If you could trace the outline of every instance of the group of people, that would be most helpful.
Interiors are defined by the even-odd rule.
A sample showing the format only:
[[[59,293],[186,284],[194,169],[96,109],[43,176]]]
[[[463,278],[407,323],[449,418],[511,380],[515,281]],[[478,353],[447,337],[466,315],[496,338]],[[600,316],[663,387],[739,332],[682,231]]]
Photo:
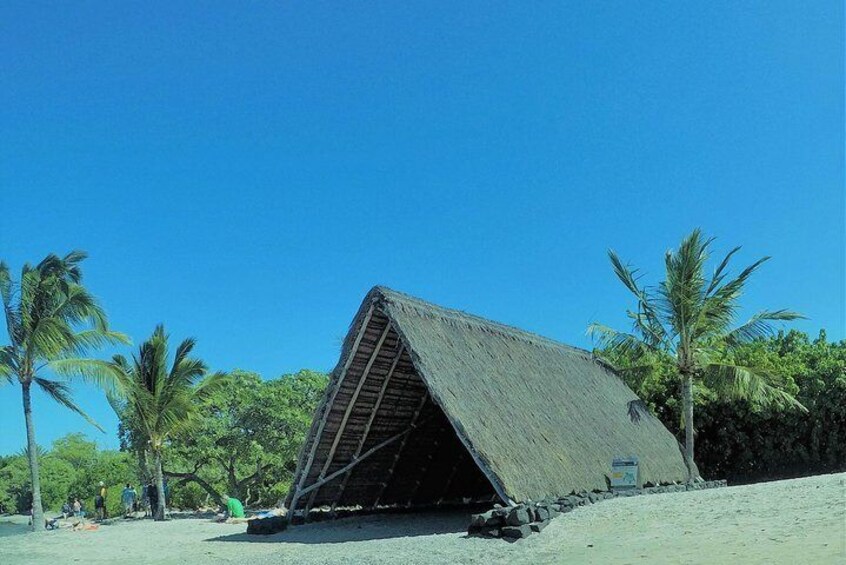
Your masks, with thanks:
[[[72,517],[84,517],[85,513],[83,509],[82,505],[78,498],[74,498],[72,502],[70,501],[66,502],[62,507],[62,518],[66,519]]]
[[[121,493],[121,503],[126,517],[143,510],[145,517],[154,515],[158,504],[159,495],[157,487],[152,483],[143,485],[140,496],[133,486],[129,483],[127,483]],[[106,492],[102,492],[104,507]]]
[[[136,490],[130,483],[126,483],[120,498],[125,518],[143,510],[145,516],[152,516],[158,505],[158,490],[153,483],[143,485],[140,497]],[[100,481],[94,499],[94,508],[95,512],[93,519],[104,520],[108,518],[108,489],[103,481]],[[72,502],[68,501],[62,506],[62,518],[77,517],[85,517],[86,514],[82,504],[78,498],[74,498]]]

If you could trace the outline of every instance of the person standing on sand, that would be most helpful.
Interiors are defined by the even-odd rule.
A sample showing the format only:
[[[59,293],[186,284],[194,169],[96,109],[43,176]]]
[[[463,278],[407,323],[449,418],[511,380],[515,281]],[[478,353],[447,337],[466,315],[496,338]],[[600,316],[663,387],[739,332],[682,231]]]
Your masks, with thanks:
[[[150,516],[154,518],[158,505],[158,491],[155,485],[151,483],[147,487],[147,499],[149,503],[150,509]]]
[[[124,516],[126,517],[130,515],[134,510],[137,497],[137,493],[133,487],[128,483],[127,483],[121,494],[121,501],[124,508]]]
[[[108,516],[106,507],[107,489],[104,482],[100,481],[97,495],[95,497],[95,509],[96,515],[99,520],[105,520]]]
[[[73,514],[71,514],[75,517],[81,517],[82,515],[82,507],[80,502],[78,498],[75,498],[72,506]]]

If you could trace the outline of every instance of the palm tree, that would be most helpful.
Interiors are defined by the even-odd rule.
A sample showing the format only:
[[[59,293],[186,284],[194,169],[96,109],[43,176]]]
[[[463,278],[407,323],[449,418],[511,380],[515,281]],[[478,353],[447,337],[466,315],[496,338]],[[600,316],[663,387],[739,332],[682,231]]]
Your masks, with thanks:
[[[798,401],[778,386],[778,377],[759,367],[739,365],[732,360],[739,346],[772,333],[772,323],[803,318],[800,314],[787,310],[765,310],[754,315],[745,323],[732,329],[742,292],[748,279],[770,257],[764,257],[744,269],[734,278],[728,278],[727,266],[739,247],[729,252],[710,276],[706,276],[705,267],[713,238],[704,239],[697,228],[684,239],[677,251],[670,250],[665,255],[666,277],[657,287],[640,286],[637,270],[625,265],[613,251],[608,252],[615,274],[637,300],[636,310],[626,312],[634,325],[630,333],[620,332],[600,324],[591,324],[589,331],[598,341],[608,359],[625,359],[627,366],[620,371],[636,373],[654,368],[660,359],[671,359],[678,374],[682,390],[685,455],[689,483],[695,479],[693,410],[695,387],[701,387],[725,398],[746,400],[759,407],[774,406],[805,409]]]
[[[143,437],[152,456],[159,503],[154,514],[155,520],[164,520],[166,512],[162,462],[163,450],[170,439],[177,434],[186,432],[196,423],[199,403],[217,390],[224,382],[226,375],[218,372],[207,377],[207,367],[201,360],[189,357],[195,345],[195,340],[191,338],[183,340],[176,349],[172,362],[168,362],[168,337],[162,325],[158,325],[150,338],[140,346],[138,354],[129,363],[123,356],[115,355],[110,365],[120,387],[108,397],[116,412],[125,418],[125,422]]]
[[[63,258],[50,254],[36,266],[24,265],[19,283],[12,280],[8,266],[0,261],[0,291],[10,344],[0,347],[0,382],[12,383],[16,380],[21,385],[27,438],[27,453],[30,470],[32,491],[32,529],[40,532],[44,523],[40,487],[38,454],[31,405],[31,388],[34,383],[55,401],[79,414],[102,431],[100,427],[74,403],[68,383],[44,377],[45,370],[69,378],[76,377],[108,389],[113,385],[104,361],[82,357],[88,349],[114,343],[129,343],[128,337],[109,329],[106,315],[95,299],[81,284],[82,274],[79,264],[87,257],[83,252],[73,251]]]

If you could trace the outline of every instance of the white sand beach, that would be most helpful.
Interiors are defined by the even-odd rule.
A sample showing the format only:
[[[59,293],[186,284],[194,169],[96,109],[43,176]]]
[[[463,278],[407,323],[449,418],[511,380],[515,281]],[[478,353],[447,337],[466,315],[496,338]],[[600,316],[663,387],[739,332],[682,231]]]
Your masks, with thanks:
[[[0,543],[0,562],[14,564],[72,562],[105,563],[275,563],[501,563],[804,563],[846,563],[846,473],[694,492],[654,495],[608,500],[558,517],[541,533],[515,543],[466,537],[467,515],[461,513],[362,517],[295,527],[274,536],[246,536],[244,525],[226,525],[198,519],[176,519],[161,524],[146,520],[101,526],[97,531],[78,532],[63,531],[4,537]]]

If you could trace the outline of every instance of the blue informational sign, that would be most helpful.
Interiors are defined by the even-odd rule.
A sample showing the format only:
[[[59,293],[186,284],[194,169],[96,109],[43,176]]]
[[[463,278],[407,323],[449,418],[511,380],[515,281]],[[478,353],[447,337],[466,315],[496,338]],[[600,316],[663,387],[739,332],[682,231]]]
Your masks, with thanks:
[[[612,462],[611,488],[615,490],[621,490],[639,488],[639,469],[637,457],[622,457],[620,458],[614,458]]]

